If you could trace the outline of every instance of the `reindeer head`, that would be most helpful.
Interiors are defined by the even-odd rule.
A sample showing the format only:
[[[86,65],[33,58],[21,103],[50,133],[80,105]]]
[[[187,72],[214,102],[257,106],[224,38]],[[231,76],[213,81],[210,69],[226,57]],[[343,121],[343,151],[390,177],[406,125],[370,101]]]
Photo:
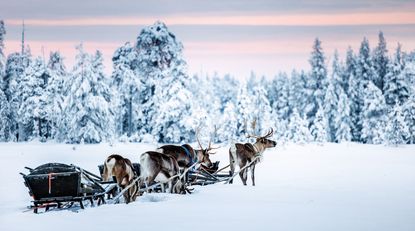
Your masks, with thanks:
[[[201,144],[197,135],[196,136],[197,140],[200,148],[200,150],[195,150],[197,155],[198,161],[201,164],[208,168],[211,168],[213,165],[210,159],[210,155],[213,154],[215,154],[215,152],[210,152],[214,149],[218,149],[216,148],[211,147],[211,139],[209,142],[209,146],[205,149],[204,150]]]
[[[103,181],[110,181],[112,179],[113,175],[113,170],[115,163],[115,159],[113,158],[108,157],[105,161],[103,167],[104,165],[103,174],[102,172],[102,177]]]
[[[271,140],[269,139],[273,134],[273,130],[272,128],[263,136],[248,135],[248,138],[256,138],[256,144],[258,144],[264,147],[265,148],[271,148],[276,146],[276,141]]]

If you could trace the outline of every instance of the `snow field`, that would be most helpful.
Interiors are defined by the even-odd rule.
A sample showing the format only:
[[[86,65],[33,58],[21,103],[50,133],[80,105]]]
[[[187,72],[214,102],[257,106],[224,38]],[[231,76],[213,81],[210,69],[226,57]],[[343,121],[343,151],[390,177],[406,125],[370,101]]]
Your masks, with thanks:
[[[0,160],[3,166],[0,171],[3,185],[0,191],[0,230],[41,230],[55,228],[62,230],[111,230],[115,229],[130,230],[186,230],[190,229],[205,230],[371,230],[415,230],[415,146],[386,147],[381,145],[365,145],[350,143],[317,145],[313,144],[280,146],[265,152],[263,161],[256,166],[256,187],[242,185],[238,175],[233,185],[218,184],[207,186],[195,187],[194,193],[189,195],[145,194],[136,201],[130,204],[105,205],[97,207],[89,207],[84,210],[72,211],[52,211],[40,214],[25,211],[31,200],[19,172],[24,172],[24,166],[34,167],[49,162],[73,163],[93,172],[98,173],[97,167],[110,153],[118,153],[136,162],[143,151],[156,149],[155,145],[118,143],[112,146],[106,144],[86,145],[43,144],[33,142],[24,144],[8,143],[1,144]],[[223,145],[211,159],[221,161],[220,167],[228,164],[227,145]],[[248,185],[252,184],[249,175]]]

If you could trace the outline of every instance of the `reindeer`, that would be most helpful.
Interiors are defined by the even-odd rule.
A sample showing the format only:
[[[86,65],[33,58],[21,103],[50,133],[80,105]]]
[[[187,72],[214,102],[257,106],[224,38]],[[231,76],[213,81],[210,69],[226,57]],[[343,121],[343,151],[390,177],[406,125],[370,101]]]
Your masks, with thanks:
[[[140,155],[140,163],[141,181],[145,183],[146,187],[155,181],[156,182],[160,182],[162,187],[162,191],[165,192],[165,188],[164,184],[167,183],[168,185],[168,191],[171,193],[184,193],[184,185],[182,181],[178,175],[180,174],[179,166],[177,160],[172,156],[167,155],[157,152],[152,151],[148,151]],[[176,178],[169,179],[174,176]]]
[[[180,146],[176,145],[166,145],[159,147],[156,151],[164,154],[173,156],[177,160],[179,167],[184,168],[190,168],[193,164],[198,163],[208,168],[212,168],[212,163],[209,156],[211,154],[215,154],[210,151],[217,148],[211,148],[211,142],[210,140],[208,148],[204,149],[203,148],[197,136],[197,139],[200,149],[198,150],[193,149],[189,144],[185,144]]]
[[[248,143],[243,144],[237,143],[231,146],[229,150],[230,165],[231,171],[231,175],[233,176],[235,169],[236,162],[238,164],[240,169],[244,168],[245,166],[250,165],[251,171],[252,185],[255,186],[255,178],[254,173],[256,164],[259,160],[255,157],[261,157],[263,152],[268,148],[276,147],[276,142],[272,140],[268,139],[273,135],[273,129],[271,128],[269,132],[263,136],[248,135],[248,138],[252,137],[257,139],[254,144]],[[247,185],[247,177],[248,167],[247,167],[239,173],[239,174],[244,185]],[[232,183],[233,179],[228,182]]]
[[[134,177],[137,177],[134,170],[133,166],[130,160],[114,153],[113,155],[108,156],[104,163],[104,170],[102,175],[103,181],[108,181],[115,177],[116,182],[118,186],[122,189],[129,185],[133,180]],[[138,184],[136,184],[128,190],[123,195],[126,203],[128,203],[135,200],[138,195]]]

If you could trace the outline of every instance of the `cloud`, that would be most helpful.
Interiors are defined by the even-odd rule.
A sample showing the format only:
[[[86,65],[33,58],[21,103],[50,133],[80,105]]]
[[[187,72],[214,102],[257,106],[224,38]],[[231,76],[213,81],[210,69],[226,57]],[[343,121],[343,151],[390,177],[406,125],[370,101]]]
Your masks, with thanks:
[[[372,13],[349,13],[327,14],[302,14],[280,15],[252,15],[234,16],[230,15],[218,16],[166,16],[161,18],[149,17],[106,17],[84,18],[58,19],[26,19],[25,24],[33,26],[122,26],[145,25],[149,25],[160,19],[169,25],[218,25],[259,26],[275,26],[279,25],[294,26],[338,25],[388,25],[411,24],[415,24],[415,14],[412,12],[374,12]],[[5,20],[6,24],[13,25],[21,25],[22,21],[14,19]]]
[[[387,11],[398,12],[404,10],[413,11],[414,7],[414,0],[318,0],[314,1],[308,0],[299,0],[295,1],[289,0],[211,0],[207,1],[203,0],[180,0],[176,1],[166,0],[154,0],[150,1],[136,0],[75,0],[67,1],[45,0],[20,0],[18,1],[3,1],[0,10],[0,15],[5,19],[21,19],[25,18],[36,19],[57,19],[99,17],[117,17],[121,16],[134,17],[138,16],[143,17],[151,16],[160,17],[174,15],[199,15],[203,14],[208,15],[223,14],[238,15],[269,13],[273,14],[318,13],[329,14],[343,12],[372,12]]]

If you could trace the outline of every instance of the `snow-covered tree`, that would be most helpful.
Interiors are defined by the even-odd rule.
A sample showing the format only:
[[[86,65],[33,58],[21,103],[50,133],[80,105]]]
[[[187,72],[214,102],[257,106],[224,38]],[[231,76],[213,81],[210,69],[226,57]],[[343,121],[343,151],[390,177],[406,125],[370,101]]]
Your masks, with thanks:
[[[396,104],[388,115],[388,122],[386,128],[386,134],[385,132],[387,143],[390,145],[394,145],[403,144],[407,143],[409,136],[410,136],[408,127],[406,123],[405,122],[401,106],[398,104]]]
[[[335,136],[337,128],[337,126],[335,118],[337,117],[338,97],[335,91],[332,81],[329,82],[331,82],[328,87],[326,94],[323,108],[324,112],[324,116],[327,121],[327,140],[330,142],[336,142]]]
[[[289,92],[288,96],[289,108],[292,112],[293,108],[297,108],[297,110],[303,110],[305,104],[307,99],[305,93],[305,89],[306,79],[304,76],[304,72],[299,73],[295,70],[291,73],[291,77],[288,81],[289,87]]]
[[[338,103],[337,112],[335,120],[336,126],[337,124],[336,135],[336,141],[340,143],[343,142],[347,141],[351,141],[351,130],[350,109],[350,104],[346,94],[342,91],[341,91],[339,95],[339,99]]]
[[[313,121],[318,109],[318,105],[323,105],[324,97],[327,87],[328,83],[327,78],[327,73],[325,61],[325,57],[321,46],[321,42],[317,37],[314,42],[313,49],[311,56],[309,60],[311,67],[311,72],[307,82],[307,87],[309,100],[305,109],[309,124],[312,124]]]
[[[274,127],[273,125],[274,131],[274,136],[277,142],[277,145],[283,145],[288,142],[291,135],[290,131],[288,129],[289,124],[289,120],[288,119],[284,120],[279,118],[274,114],[272,114],[272,119],[274,123]]]
[[[224,111],[227,104],[230,100],[234,105],[236,102],[236,97],[238,93],[239,83],[238,81],[228,74],[222,77],[221,77],[216,74],[215,74],[211,80],[211,84],[213,88],[213,92],[206,92],[203,87],[199,83],[198,86],[200,87],[194,86],[192,86],[196,89],[201,89],[198,91],[200,91],[204,94],[212,94],[218,98],[220,107],[220,112]]]
[[[223,106],[221,104],[222,100],[221,96],[223,93],[219,90],[223,87],[220,87],[220,89],[216,89],[216,86],[225,81],[220,80],[215,72],[213,79],[208,76],[202,77],[197,76],[189,81],[191,85],[186,85],[186,87],[191,93],[193,99],[200,99],[198,100],[193,100],[192,104],[201,111],[205,112],[207,117],[202,124],[203,129],[201,129],[200,134],[200,138],[203,143],[203,139],[208,139],[212,138],[213,142],[219,142],[218,137],[215,133],[216,133],[219,125],[218,122],[220,119]],[[198,127],[193,127],[194,130]],[[216,81],[220,82],[215,84]],[[227,83],[222,83],[225,85]]]
[[[4,24],[3,20],[0,20],[0,83],[5,73],[6,63],[6,59],[4,53],[4,39],[6,32],[4,25]]]
[[[157,114],[160,107],[159,103],[166,103],[165,101],[157,102],[155,101],[161,97],[155,98],[156,91],[160,93],[164,91],[156,88],[166,87],[166,84],[160,84],[164,78],[168,78],[172,77],[179,78],[187,78],[187,75],[179,74],[179,72],[185,73],[185,67],[186,65],[182,53],[183,47],[181,43],[172,32],[170,32],[165,24],[158,21],[152,25],[144,28],[142,30],[137,38],[136,45],[137,53],[137,66],[138,74],[143,84],[140,97],[143,110],[140,123],[142,126],[140,129],[140,134],[154,134],[153,129]],[[169,83],[172,80],[165,80]],[[174,70],[178,73],[173,74]],[[181,83],[186,80],[180,80]]]
[[[254,108],[254,119],[256,122],[256,130],[252,132],[256,134],[260,134],[262,132],[260,131],[265,131],[269,129],[269,128],[273,126],[273,122],[271,120],[271,112],[272,112],[265,88],[261,85],[257,85],[253,90],[252,97]]]
[[[372,81],[374,83],[379,80],[378,79],[377,73],[375,70],[374,65],[370,51],[369,41],[368,41],[366,37],[365,37],[362,42],[360,47],[359,54],[357,58],[356,69],[356,76],[362,81],[364,86],[366,86],[368,81]]]
[[[408,127],[409,133],[409,143],[411,144],[415,144],[415,94],[413,94],[405,103],[403,106],[403,113],[405,122]]]
[[[408,99],[409,95],[409,88],[402,72],[405,66],[403,61],[401,49],[401,45],[399,44],[396,51],[394,59],[391,63],[387,73],[385,77],[384,89],[384,94],[386,102],[391,108],[397,103],[401,105]]]
[[[415,54],[412,58],[412,56],[408,56],[401,74],[403,74],[402,75],[406,82],[406,85],[409,87],[410,95],[415,95]]]
[[[409,98],[410,96],[415,94],[415,57],[411,57],[407,55],[406,57],[405,66],[403,69],[399,78],[404,80],[408,93],[406,93],[404,88],[401,84],[401,89],[400,102],[404,103],[406,101],[407,97]]]
[[[153,127],[153,134],[159,142],[170,143],[178,143],[184,140],[189,140],[190,136],[189,134],[193,129],[185,122],[187,117],[189,117],[192,110],[191,97],[191,93],[186,86],[187,78],[183,72],[179,71],[178,76],[169,76],[164,78],[156,88],[155,95],[156,102],[158,102],[157,106],[158,110],[155,116]]]
[[[112,59],[113,63],[113,70],[111,82],[112,87],[115,88],[114,103],[119,103],[115,106],[117,112],[116,114],[117,134],[121,135],[125,134],[130,137],[141,125],[139,123],[142,116],[142,111],[140,95],[143,85],[140,79],[136,73],[137,65],[137,52],[131,44],[127,42],[115,51]]]
[[[290,122],[288,126],[287,132],[287,136],[290,141],[295,143],[304,144],[311,141],[312,137],[308,128],[308,124],[307,120],[303,117],[301,117],[296,109],[294,109],[292,114],[290,118]]]
[[[58,138],[59,130],[58,132],[60,122],[63,116],[62,113],[65,94],[68,89],[64,89],[65,83],[67,81],[68,72],[67,74],[66,68],[63,62],[63,58],[60,52],[51,52],[50,55],[49,60],[46,71],[49,77],[48,82],[46,88],[46,93],[47,105],[48,109],[47,120],[50,124],[51,131],[50,132],[50,136],[53,138]]]
[[[327,125],[327,138],[329,142],[336,142],[336,132],[338,126],[337,126],[336,122],[338,103],[338,91],[342,91],[342,87],[340,85],[339,79],[336,79],[337,74],[333,73],[333,74],[332,78],[330,78],[328,87],[325,95],[323,108],[324,112],[324,116],[327,121],[326,127]]]
[[[6,72],[3,78],[2,84],[3,90],[9,102],[11,114],[10,112],[11,129],[13,134],[11,140],[15,141],[19,141],[19,129],[17,119],[18,118],[17,113],[21,104],[22,99],[19,93],[18,88],[25,71],[25,70],[30,64],[31,58],[30,60],[31,54],[27,51],[23,54],[17,53],[13,53],[8,56],[6,64]]]
[[[236,109],[234,104],[232,101],[228,101],[225,106],[225,108],[219,122],[218,134],[219,138],[221,141],[230,143],[237,140],[237,116]]]
[[[47,115],[49,114],[47,104],[47,95],[45,90],[49,77],[46,71],[46,66],[42,58],[38,57],[26,68],[21,81],[18,87],[18,92],[20,96],[21,103],[17,112],[19,128],[19,140],[24,141],[39,137],[44,142],[48,137],[48,132],[50,129],[47,122]]]
[[[251,71],[250,75],[247,81],[246,86],[249,93],[253,93],[253,89],[259,85],[260,84],[258,80],[258,77],[257,77],[255,72],[253,71]]]
[[[374,82],[377,87],[381,90],[383,90],[384,80],[385,77],[388,71],[388,67],[389,59],[387,53],[388,52],[385,39],[382,31],[380,31],[378,37],[378,44],[376,48],[374,50],[373,58],[374,68],[377,74],[377,76],[376,74],[377,79],[374,79]]]
[[[9,103],[2,89],[0,89],[0,142],[2,142],[9,141],[11,137],[11,131],[10,110]]]
[[[362,122],[362,138],[363,142],[373,144],[379,144],[383,143],[385,139],[385,134],[386,118],[387,111],[386,104],[381,90],[373,83],[370,81],[364,93],[364,100]]]
[[[347,52],[345,64],[344,74],[342,76],[342,85],[343,89],[346,94],[349,92],[349,87],[350,77],[352,76],[356,76],[356,60],[355,56],[351,47],[348,47]]]
[[[271,83],[273,87],[274,97],[276,97],[272,100],[274,101],[272,107],[274,111],[276,111],[278,118],[284,119],[288,119],[289,113],[290,115],[289,94],[289,85],[290,83],[288,78],[286,74],[284,73],[280,73]]]
[[[350,77],[349,86],[349,90],[348,94],[350,101],[350,115],[351,125],[352,141],[360,142],[361,141],[362,119],[362,111],[364,100],[363,96],[364,90],[362,81],[352,74]]]
[[[66,134],[66,141],[70,143],[98,143],[104,141],[109,140],[115,131],[114,126],[113,113],[110,100],[111,98],[110,90],[107,84],[108,82],[103,74],[102,57],[98,51],[94,56],[85,53],[82,44],[77,47],[78,53],[76,57],[76,61],[70,77],[70,81],[68,96],[66,99],[66,105],[63,112],[66,116],[64,123],[64,129],[60,130]]]
[[[310,129],[311,134],[313,137],[314,141],[316,141],[318,143],[322,143],[327,142],[329,136],[327,131],[329,126],[324,111],[323,107],[320,106],[316,114],[315,119]]]
[[[252,98],[252,97],[248,92],[246,85],[242,85],[239,91],[237,98],[237,102],[236,106],[237,112],[237,122],[238,120],[237,127],[237,136],[239,136],[243,137],[247,134],[251,132],[251,123],[255,120],[254,115],[253,113],[255,109],[255,105],[253,105]]]

